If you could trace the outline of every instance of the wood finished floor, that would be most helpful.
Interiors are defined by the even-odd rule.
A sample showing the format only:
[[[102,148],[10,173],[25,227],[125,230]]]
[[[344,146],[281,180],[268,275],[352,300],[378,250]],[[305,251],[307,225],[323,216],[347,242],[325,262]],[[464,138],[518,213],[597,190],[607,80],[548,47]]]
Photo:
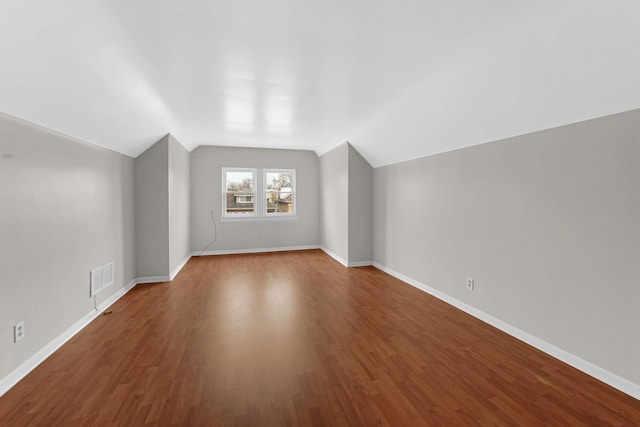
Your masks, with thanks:
[[[640,426],[640,402],[518,341],[448,305],[372,267],[346,269],[319,250],[280,253],[192,258],[172,283],[139,285],[111,307],[113,313],[96,319],[0,399],[0,426],[113,426],[170,425],[201,426],[458,426],[555,426]]]

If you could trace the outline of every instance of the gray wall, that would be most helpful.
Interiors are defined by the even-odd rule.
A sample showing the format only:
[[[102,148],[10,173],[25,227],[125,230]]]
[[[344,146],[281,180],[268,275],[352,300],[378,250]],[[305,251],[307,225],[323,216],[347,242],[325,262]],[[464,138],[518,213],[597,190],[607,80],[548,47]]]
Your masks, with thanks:
[[[375,261],[438,290],[630,381],[640,384],[640,343],[638,332],[640,321],[640,112],[634,111],[385,167],[374,170],[374,257]],[[465,289],[466,276],[475,278],[476,290],[472,292]]]
[[[136,243],[137,277],[143,280],[167,280],[190,254],[190,154],[172,135],[168,134],[135,159],[136,189]]]
[[[339,257],[343,263],[348,265],[371,262],[372,258],[372,177],[373,169],[365,159],[346,141],[320,157],[321,197],[322,202],[321,231],[321,246]]]
[[[170,135],[168,135],[168,153],[169,157],[168,168],[168,213],[169,235],[168,243],[169,253],[169,267],[172,274],[191,254],[190,213],[190,153]]]
[[[349,256],[348,260],[349,264],[355,263],[370,262],[373,258],[372,224],[373,218],[372,212],[373,206],[372,195],[373,197],[373,169],[365,159],[349,144],[347,144],[349,152],[348,171],[349,182],[348,187],[348,198],[349,202],[348,209],[349,239],[348,250]]]
[[[346,142],[323,154],[319,159],[320,163],[321,217],[321,245],[347,262],[349,257],[349,148]]]
[[[137,277],[141,278],[150,277],[168,277],[170,273],[169,254],[169,209],[168,171],[169,167],[169,145],[168,134],[135,159],[135,222]]]
[[[319,221],[320,210],[318,157],[311,151],[201,146],[191,152],[191,213],[192,251],[198,253],[211,243],[213,236],[213,228],[210,211],[213,211],[217,227],[217,240],[207,251],[225,251],[302,246],[317,246],[320,240]],[[280,168],[296,169],[297,218],[289,220],[263,220],[236,222],[221,222],[222,178],[221,167]]]
[[[45,129],[0,113],[0,380],[94,309],[94,303],[89,294],[89,271],[112,261],[116,264],[114,282],[97,296],[97,304],[103,302],[135,278],[134,229],[134,159]],[[13,324],[25,320],[25,339],[13,344]]]

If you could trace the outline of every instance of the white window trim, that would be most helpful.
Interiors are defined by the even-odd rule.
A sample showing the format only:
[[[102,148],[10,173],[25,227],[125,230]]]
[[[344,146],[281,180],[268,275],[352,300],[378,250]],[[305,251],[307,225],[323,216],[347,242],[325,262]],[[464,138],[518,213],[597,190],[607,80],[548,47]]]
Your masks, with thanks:
[[[297,211],[296,206],[297,202],[296,183],[296,169],[272,168],[273,169],[260,168],[222,167],[221,192],[221,222],[271,221],[292,220],[297,220]],[[254,178],[253,189],[253,193],[244,193],[248,195],[252,194],[254,199],[254,209],[253,213],[239,214],[227,214],[226,209],[226,172],[252,172]],[[293,200],[292,213],[267,213],[266,192],[266,172],[288,172],[292,173],[292,187]]]
[[[295,169],[263,169],[263,182],[262,186],[263,192],[263,215],[267,217],[296,217],[296,203],[297,199],[296,190],[296,176]],[[291,179],[291,191],[293,199],[292,204],[292,213],[284,213],[280,212],[276,213],[268,213],[267,210],[266,196],[268,192],[266,179],[267,173],[290,173],[292,178]]]

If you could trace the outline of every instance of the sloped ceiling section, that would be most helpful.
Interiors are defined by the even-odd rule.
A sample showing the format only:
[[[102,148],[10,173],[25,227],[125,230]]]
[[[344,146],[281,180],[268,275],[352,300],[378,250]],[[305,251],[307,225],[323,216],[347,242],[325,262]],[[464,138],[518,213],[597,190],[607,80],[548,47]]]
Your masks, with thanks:
[[[515,2],[511,0],[399,1],[364,0],[342,1],[277,0],[273,1],[147,0],[5,0],[0,15],[0,110],[135,157],[169,131],[190,150],[199,145],[220,145],[309,149],[321,154],[347,139],[375,167],[640,107],[640,2],[628,0]]]

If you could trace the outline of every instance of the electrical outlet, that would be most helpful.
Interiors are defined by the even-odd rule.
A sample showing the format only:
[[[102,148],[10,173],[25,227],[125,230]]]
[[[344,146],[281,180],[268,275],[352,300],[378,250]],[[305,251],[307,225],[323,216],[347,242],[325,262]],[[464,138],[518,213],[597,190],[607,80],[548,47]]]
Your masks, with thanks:
[[[18,343],[17,342],[24,338],[25,330],[25,328],[24,321],[22,321],[14,325],[14,342]]]
[[[466,280],[466,286],[468,290],[474,290],[474,279],[470,277],[467,277]]]

